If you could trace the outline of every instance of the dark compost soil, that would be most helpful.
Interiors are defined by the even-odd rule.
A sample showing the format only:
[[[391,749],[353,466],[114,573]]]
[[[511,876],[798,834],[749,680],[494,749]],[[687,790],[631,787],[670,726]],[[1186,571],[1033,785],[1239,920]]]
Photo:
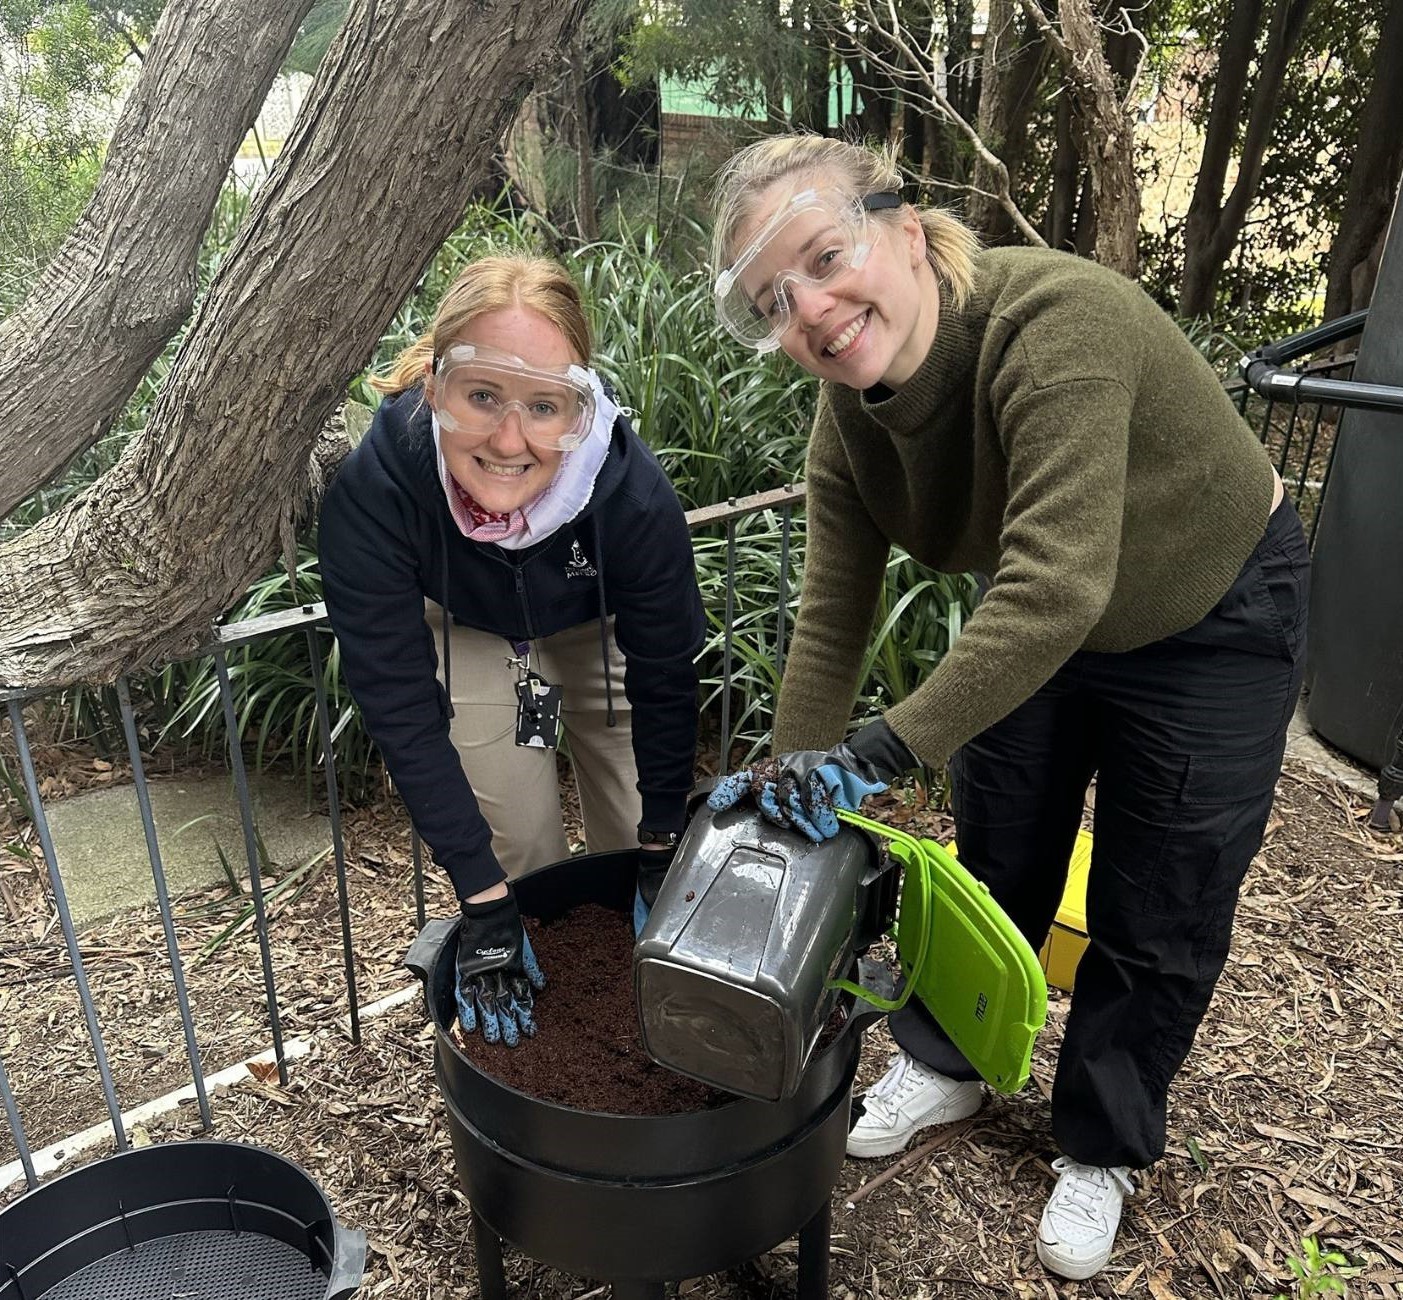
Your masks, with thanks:
[[[732,1096],[657,1065],[645,1054],[633,996],[632,963],[634,940],[631,917],[591,903],[548,925],[530,918],[524,923],[548,983],[534,1003],[538,1034],[512,1048],[455,1032],[455,1039],[478,1068],[523,1093],[582,1110],[631,1115],[662,1115],[710,1109],[733,1100]]]

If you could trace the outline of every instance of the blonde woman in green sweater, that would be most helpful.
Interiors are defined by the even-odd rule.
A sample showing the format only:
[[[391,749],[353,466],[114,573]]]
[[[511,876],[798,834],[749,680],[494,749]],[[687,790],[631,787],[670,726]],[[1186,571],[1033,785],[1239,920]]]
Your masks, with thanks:
[[[1090,945],[1080,965],[1051,1101],[1059,1178],[1040,1222],[1037,1250],[1046,1268],[1071,1279],[1092,1276],[1109,1259],[1132,1174],[1163,1155],[1168,1086],[1185,1059],[1227,955],[1239,886],[1263,836],[1302,670],[1309,556],[1300,524],[1267,457],[1202,357],[1137,285],[1068,253],[1025,248],[984,250],[954,216],[905,204],[890,157],[835,140],[792,135],[763,140],[732,158],[719,181],[715,251],[717,312],[729,332],[756,350],[778,349],[823,381],[808,453],[808,550],[800,611],[782,685],[774,736],[780,776],[767,784],[743,772],[720,784],[716,804],[756,795],[769,816],[814,838],[837,833],[830,804],[852,805],[912,766],[950,764],[961,858],[983,879],[1036,948],[1049,931],[1091,778],[1097,778],[1094,851],[1088,890]],[[988,591],[954,647],[909,697],[845,739],[886,562],[893,543],[933,569],[984,574]],[[977,1075],[916,1003],[890,1019],[899,1051],[849,1138],[852,1156],[891,1155],[922,1128],[973,1114],[983,1099]]]

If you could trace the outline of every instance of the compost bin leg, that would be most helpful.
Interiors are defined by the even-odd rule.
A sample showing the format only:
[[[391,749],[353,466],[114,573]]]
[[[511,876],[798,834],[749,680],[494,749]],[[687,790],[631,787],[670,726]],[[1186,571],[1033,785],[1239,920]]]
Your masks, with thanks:
[[[613,1300],[664,1300],[666,1293],[666,1284],[661,1282],[652,1282],[639,1279],[615,1280],[611,1285]]]
[[[501,1240],[474,1209],[471,1217],[481,1300],[507,1300],[507,1294]]]
[[[829,1292],[830,1235],[831,1225],[831,1201],[825,1201],[822,1206],[800,1231],[799,1240],[797,1292],[798,1300],[827,1300]]]

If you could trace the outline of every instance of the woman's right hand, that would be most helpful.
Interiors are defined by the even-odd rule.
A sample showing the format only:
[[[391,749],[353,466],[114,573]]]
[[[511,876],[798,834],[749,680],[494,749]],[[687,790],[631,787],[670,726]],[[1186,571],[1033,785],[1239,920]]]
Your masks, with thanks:
[[[468,1035],[481,1030],[485,1041],[515,1047],[523,1036],[531,1037],[537,1032],[533,1013],[534,997],[547,983],[523,928],[516,898],[505,881],[481,893],[490,897],[478,902],[479,894],[461,901],[462,923],[459,930],[455,992],[460,1025]]]

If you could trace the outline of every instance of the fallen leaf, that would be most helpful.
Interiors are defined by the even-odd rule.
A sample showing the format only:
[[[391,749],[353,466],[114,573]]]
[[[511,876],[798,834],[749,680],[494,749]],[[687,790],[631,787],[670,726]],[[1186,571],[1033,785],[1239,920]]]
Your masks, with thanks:
[[[1351,1211],[1341,1202],[1335,1198],[1306,1187],[1288,1187],[1284,1189],[1286,1197],[1307,1208],[1321,1210],[1352,1219]]]
[[[1255,1132],[1265,1137],[1296,1144],[1308,1146],[1316,1145],[1311,1139],[1295,1131],[1272,1125],[1254,1122],[1252,1126]]]

